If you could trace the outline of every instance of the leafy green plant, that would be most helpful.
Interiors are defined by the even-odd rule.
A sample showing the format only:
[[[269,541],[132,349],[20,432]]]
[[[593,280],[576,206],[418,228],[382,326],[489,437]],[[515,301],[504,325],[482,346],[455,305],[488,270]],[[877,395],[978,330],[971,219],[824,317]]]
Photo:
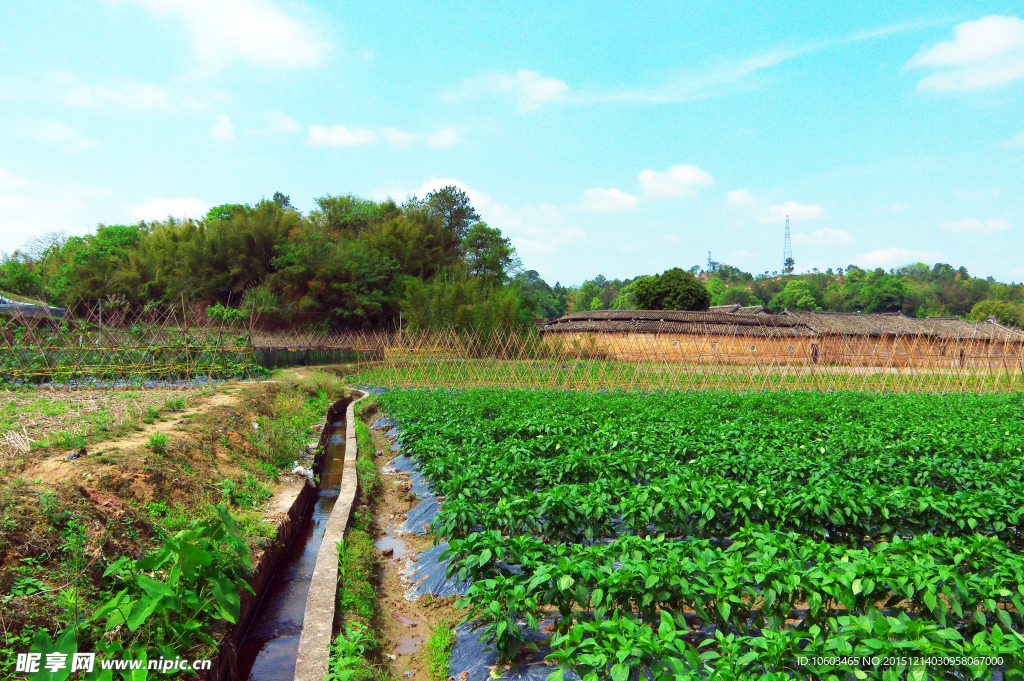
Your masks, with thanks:
[[[168,437],[163,433],[157,432],[150,435],[149,440],[149,446],[152,451],[159,454],[166,452]]]
[[[240,612],[239,588],[254,593],[245,578],[245,570],[250,567],[248,548],[234,520],[225,508],[218,506],[216,518],[200,522],[167,538],[160,550],[137,561],[124,556],[105,570],[103,577],[113,577],[124,587],[92,614],[90,620],[98,622],[106,620],[103,629],[108,632],[122,625],[134,633],[149,623],[159,623],[152,631],[157,643],[179,650],[189,650],[197,640],[214,647],[218,643],[207,633],[209,620],[220,620],[237,623]]]
[[[358,622],[354,622],[345,626],[343,631],[335,638],[329,648],[330,655],[327,673],[323,681],[355,681],[370,678],[370,669],[365,657],[368,650],[373,647],[374,642],[365,625]]]

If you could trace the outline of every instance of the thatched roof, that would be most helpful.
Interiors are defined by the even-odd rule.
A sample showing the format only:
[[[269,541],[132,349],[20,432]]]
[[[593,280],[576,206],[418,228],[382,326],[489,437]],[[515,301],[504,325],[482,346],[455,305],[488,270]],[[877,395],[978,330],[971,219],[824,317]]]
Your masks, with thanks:
[[[707,312],[731,314],[762,314],[768,315],[773,314],[765,305],[745,306],[738,304],[725,305],[711,306]]]
[[[818,334],[839,335],[884,336],[914,336],[931,335],[928,330],[898,312],[892,313],[858,313],[791,311],[787,309],[783,314],[798,319]]]
[[[832,335],[881,336],[918,336],[941,339],[1024,343],[1024,334],[1005,327],[990,319],[983,322],[967,322],[957,318],[909,318],[900,313],[854,313],[787,311],[781,315],[766,314],[756,310],[764,306],[742,307],[738,306],[716,306],[705,312],[644,310],[612,310],[569,313],[549,323],[541,332],[548,333],[664,333],[711,334],[774,337],[811,337]]]
[[[785,314],[800,319],[816,332],[824,334],[862,335],[873,336],[924,336],[944,340],[985,340],[999,342],[1024,342],[1024,334],[1001,326],[991,318],[983,322],[968,322],[956,317],[909,318],[898,312],[886,313],[795,312],[787,310]]]
[[[710,310],[706,312],[641,310],[609,310],[569,313],[551,322],[544,328],[544,333],[591,333],[606,332],[715,334],[769,337],[783,337],[810,336],[814,333],[798,320],[783,316],[728,313]]]

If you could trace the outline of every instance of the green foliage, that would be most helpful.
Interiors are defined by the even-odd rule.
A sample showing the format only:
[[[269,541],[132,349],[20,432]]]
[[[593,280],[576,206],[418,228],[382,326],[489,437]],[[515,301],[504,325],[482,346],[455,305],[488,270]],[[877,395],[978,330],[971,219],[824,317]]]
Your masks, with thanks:
[[[466,266],[469,273],[495,283],[502,283],[510,279],[519,263],[509,239],[503,237],[500,230],[488,227],[484,222],[477,222],[469,228],[463,240],[462,249],[466,258]]]
[[[449,577],[473,579],[462,604],[506,664],[531,645],[519,623],[539,629],[538,612],[556,616],[551,659],[588,679],[667,678],[784,678],[880,670],[871,661],[830,668],[815,666],[814,656],[938,656],[1020,658],[1024,640],[1016,631],[1024,624],[1024,560],[1018,543],[1024,516],[1024,403],[1020,395],[878,395],[858,393],[666,394],[392,390],[376,398],[380,407],[401,423],[403,448],[446,499],[433,530],[449,542]],[[975,677],[992,667],[954,660],[940,663],[937,672]]]
[[[772,304],[780,310],[787,309],[802,311],[809,310],[820,310],[821,308],[816,297],[820,292],[807,281],[799,280],[792,280],[787,283],[786,288],[773,299]]]
[[[208,212],[205,218],[207,222],[227,221],[231,221],[236,213],[245,213],[251,210],[251,206],[239,204],[224,204],[211,208]]]
[[[995,317],[998,322],[1004,325],[1020,327],[1024,325],[1024,310],[1019,306],[1004,301],[992,300],[985,300],[974,305],[967,318],[973,321],[983,321],[990,317]]]
[[[455,640],[455,621],[446,619],[440,621],[434,626],[428,639],[425,644],[425,651],[428,669],[431,681],[445,681],[449,677],[450,659]]]
[[[639,309],[658,310],[707,310],[711,300],[711,295],[705,286],[691,273],[679,268],[673,268],[661,274],[641,279],[637,282],[634,291]]]
[[[261,507],[263,503],[272,497],[273,493],[268,489],[255,477],[247,473],[240,483],[233,480],[225,480],[214,485],[221,489],[222,501],[225,505],[234,505],[240,508],[251,510]]]
[[[329,647],[330,655],[328,669],[323,681],[356,681],[373,677],[366,659],[367,652],[376,645],[367,627],[359,622],[352,622],[338,635]]]
[[[228,324],[236,324],[240,323],[246,319],[246,315],[243,309],[237,309],[226,307],[219,303],[207,307],[206,312],[208,318]]]
[[[156,453],[159,454],[166,452],[168,437],[163,432],[157,432],[150,435],[148,443],[151,450]]]
[[[480,220],[480,216],[473,207],[467,193],[455,186],[447,186],[441,189],[429,192],[425,197],[423,203],[430,211],[441,219],[444,229],[444,234],[449,244],[457,246],[465,240],[472,226]]]
[[[221,620],[231,624],[237,623],[240,613],[239,588],[254,593],[244,577],[250,565],[247,546],[233,518],[224,508],[218,508],[216,518],[198,522],[166,539],[158,550],[138,560],[123,556],[104,570],[103,579],[113,579],[115,595],[90,614],[88,621],[111,637],[120,632],[131,640],[126,651],[115,638],[104,638],[95,642],[96,650],[102,653],[127,653],[135,659],[149,647],[172,659],[200,643],[215,649],[218,643],[208,632],[212,621]],[[32,644],[32,652],[58,651],[69,654],[78,650],[76,625],[68,627],[55,643],[44,630],[37,633]]]
[[[463,274],[456,274],[451,276],[439,277],[427,284],[414,279],[408,282],[406,293],[402,308],[410,328],[429,329],[448,329],[465,332],[476,331],[484,336],[497,331],[518,326],[525,327],[532,323],[533,317],[532,311],[524,306],[524,302],[514,289],[493,289],[476,278]]]

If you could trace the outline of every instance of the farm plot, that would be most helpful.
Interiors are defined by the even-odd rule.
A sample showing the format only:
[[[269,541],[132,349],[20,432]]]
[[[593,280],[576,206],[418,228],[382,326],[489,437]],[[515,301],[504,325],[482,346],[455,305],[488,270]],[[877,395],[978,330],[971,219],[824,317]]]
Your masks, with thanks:
[[[486,390],[440,391],[390,391],[379,398],[381,407],[401,424],[400,446],[416,459],[445,501],[433,530],[450,544],[451,573],[474,579],[466,597],[477,625],[508,664],[524,658],[536,637],[525,634],[549,619],[551,661],[587,679],[694,678],[856,678],[988,678],[998,669],[1008,678],[1021,678],[1024,649],[1024,559],[1021,554],[1024,507],[1024,399],[1018,395],[886,395],[863,393],[766,393],[746,395],[694,392],[646,395]]]

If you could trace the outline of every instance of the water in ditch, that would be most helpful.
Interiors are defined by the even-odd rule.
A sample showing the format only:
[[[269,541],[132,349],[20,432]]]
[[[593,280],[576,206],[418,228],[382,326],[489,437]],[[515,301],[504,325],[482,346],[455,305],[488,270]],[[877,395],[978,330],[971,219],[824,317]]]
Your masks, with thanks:
[[[301,524],[282,558],[238,652],[236,667],[237,679],[248,681],[289,681],[293,679],[308,589],[326,527],[339,493],[345,448],[345,421],[335,420],[330,423],[319,487],[314,499],[308,505]]]

